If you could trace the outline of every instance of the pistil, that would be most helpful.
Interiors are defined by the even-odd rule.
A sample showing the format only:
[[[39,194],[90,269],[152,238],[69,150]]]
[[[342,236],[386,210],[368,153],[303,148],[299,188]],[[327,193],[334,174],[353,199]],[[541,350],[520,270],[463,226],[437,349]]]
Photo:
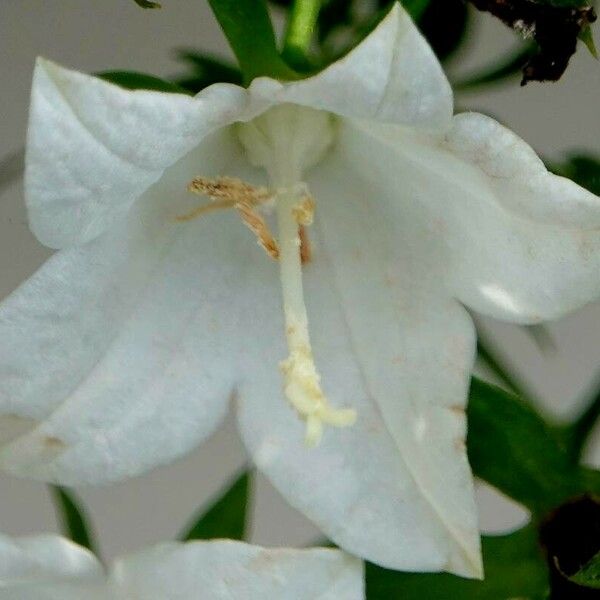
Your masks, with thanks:
[[[291,404],[306,421],[306,443],[311,446],[319,445],[323,431],[323,423],[338,427],[352,426],[356,419],[356,412],[352,409],[336,409],[329,404],[321,388],[319,375],[315,365],[309,336],[307,311],[304,303],[299,228],[305,225],[306,207],[302,206],[302,198],[291,188],[284,188],[276,197],[280,253],[279,258],[287,341],[289,356],[280,365],[284,378],[284,391]]]
[[[321,441],[324,423],[341,428],[351,425],[356,421],[356,413],[353,409],[331,407],[321,388],[320,376],[315,366],[309,333],[307,312],[304,301],[302,275],[302,263],[311,259],[311,252],[306,229],[312,222],[315,204],[302,177],[305,172],[319,163],[325,156],[334,142],[335,126],[332,116],[324,111],[288,104],[273,107],[249,122],[237,124],[237,133],[249,161],[267,172],[274,194],[278,225],[279,260],[286,334],[289,356],[280,365],[284,378],[284,391],[287,399],[306,423],[306,443],[314,447]]]

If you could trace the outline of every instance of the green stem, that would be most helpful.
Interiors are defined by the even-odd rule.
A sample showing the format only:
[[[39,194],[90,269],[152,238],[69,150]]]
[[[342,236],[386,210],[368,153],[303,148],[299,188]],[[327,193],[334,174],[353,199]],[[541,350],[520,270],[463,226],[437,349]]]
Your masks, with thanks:
[[[309,51],[316,25],[317,20],[321,6],[322,0],[294,0],[290,13],[284,40],[283,56],[288,63],[293,67],[303,69],[310,66],[310,62],[308,58]]]

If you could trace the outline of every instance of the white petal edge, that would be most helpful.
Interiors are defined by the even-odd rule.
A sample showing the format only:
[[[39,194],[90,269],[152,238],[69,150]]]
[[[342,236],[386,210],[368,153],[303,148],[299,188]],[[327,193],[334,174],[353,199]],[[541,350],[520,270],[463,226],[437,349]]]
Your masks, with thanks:
[[[317,548],[300,550],[281,548],[262,548],[241,542],[225,540],[162,543],[117,559],[107,574],[97,559],[87,550],[59,536],[46,534],[21,538],[0,537],[0,600],[125,600],[133,597],[148,600],[187,600],[201,595],[212,600],[228,600],[235,598],[246,600],[262,600],[272,598],[282,600],[365,600],[363,562],[338,550]]]
[[[4,535],[0,535],[0,589],[12,582],[35,580],[69,579],[74,578],[94,580],[104,575],[104,569],[96,557],[88,550],[60,536],[49,534],[14,538]]]
[[[433,131],[445,131],[449,128],[453,110],[453,94],[442,68],[431,48],[400,3],[395,3],[388,14],[375,29],[356,48],[317,75],[297,82],[282,83],[266,78],[255,79],[249,89],[250,94],[272,102],[289,102],[324,110],[343,116],[365,118],[377,121],[402,124]]]
[[[342,115],[406,124],[426,130],[447,130],[452,113],[452,90],[433,52],[401,5],[396,3],[385,19],[357,48],[316,76],[301,81],[283,83],[267,78],[257,78],[248,90],[230,84],[215,84],[193,98],[178,94],[138,90],[126,90],[98,78],[64,68],[42,58],[38,58],[33,78],[26,157],[25,191],[31,229],[42,243],[53,248],[62,248],[92,240],[125,215],[135,200],[163,175],[166,169],[199,144],[206,135],[236,121],[246,121],[275,104],[289,102],[318,108]]]
[[[337,550],[323,549],[294,550],[290,549],[262,548],[235,541],[218,540],[207,542],[173,543],[160,545],[117,561],[111,577],[114,587],[126,597],[142,597],[146,600],[182,600],[195,597],[200,589],[206,597],[212,600],[228,600],[233,597],[248,600],[263,600],[269,598],[284,600],[361,600],[364,596],[363,569],[361,561]]]
[[[180,225],[173,220],[198,202],[185,188],[199,164],[206,174],[225,168],[231,143],[224,132],[214,137],[171,170],[160,183],[153,187],[119,227],[84,246],[61,251],[0,305],[0,329],[4,341],[0,354],[0,411],[9,424],[21,420],[22,427],[0,448],[0,465],[13,474],[66,484],[103,483],[128,477],[169,461],[190,450],[214,430],[226,412],[234,381],[239,309],[234,307],[244,300],[236,291],[240,255],[256,244],[233,214],[222,214]]]
[[[341,127],[341,144],[352,145],[356,165],[371,176],[403,190],[420,212],[418,225],[427,244],[431,268],[436,268],[449,294],[478,312],[515,323],[535,323],[558,318],[600,297],[600,199],[572,182],[549,173],[530,147],[517,136],[488,117],[475,114],[456,115],[452,130],[445,136],[425,135],[399,127],[381,127],[363,121]]]
[[[486,177],[489,185],[499,203],[516,214],[538,223],[583,229],[600,229],[600,198],[568,179],[550,173],[532,148],[516,134],[490,117],[476,113],[463,113],[455,116],[446,138],[448,148],[465,162],[478,168]]]
[[[163,172],[200,143],[205,136],[230,122],[245,106],[247,98],[244,89],[229,85],[216,85],[193,98],[182,94],[126,90],[101,79],[64,68],[39,57],[34,70],[26,152],[25,194],[31,229],[42,243],[53,248],[60,248],[92,240],[125,215],[134,201],[162,176]]]

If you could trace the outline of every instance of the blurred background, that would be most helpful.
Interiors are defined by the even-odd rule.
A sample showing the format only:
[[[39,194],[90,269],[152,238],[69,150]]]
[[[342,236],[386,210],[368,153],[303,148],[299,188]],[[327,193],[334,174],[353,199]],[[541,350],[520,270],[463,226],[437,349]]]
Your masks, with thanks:
[[[174,51],[183,48],[195,48],[228,58],[233,58],[205,0],[163,0],[163,10],[142,10],[131,0],[1,0],[0,15],[0,161],[6,168],[18,170],[26,129],[30,82],[35,57],[41,55],[72,68],[88,72],[118,69],[140,71],[168,78],[185,72]],[[184,459],[133,480],[109,487],[78,489],[96,524],[103,553],[107,558],[154,541],[172,538],[198,509],[206,503],[245,463],[246,459],[231,419],[210,441]],[[579,150],[600,153],[600,65],[581,45],[560,83],[532,83],[521,89],[518,77],[504,83],[457,94],[456,108],[478,110],[495,116],[528,141],[545,158],[558,161],[568,153]],[[600,304],[595,304],[548,327],[556,348],[542,350],[531,335],[516,327],[485,320],[480,324],[487,340],[530,391],[544,411],[559,420],[576,413],[600,384]],[[0,193],[0,299],[8,294],[49,256],[50,251],[39,245],[28,231],[19,176]],[[14,535],[57,530],[54,511],[46,486],[0,475],[0,531]],[[257,477],[251,540],[266,545],[303,545],[319,536],[313,525],[289,507],[263,477]],[[447,63],[448,74],[457,79],[494,59],[505,50],[515,46],[515,35],[494,18],[473,11],[470,38]],[[486,532],[509,530],[526,519],[526,513],[483,485],[479,490],[481,525]],[[588,462],[600,466],[600,435],[594,436],[585,454]],[[281,17],[275,9],[275,22],[281,27]]]

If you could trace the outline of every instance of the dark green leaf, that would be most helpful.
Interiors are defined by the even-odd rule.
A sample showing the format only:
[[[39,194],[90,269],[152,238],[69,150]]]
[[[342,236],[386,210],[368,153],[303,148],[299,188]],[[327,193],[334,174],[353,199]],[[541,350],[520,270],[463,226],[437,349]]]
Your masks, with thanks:
[[[600,551],[583,568],[570,578],[572,582],[585,587],[596,589],[600,589]]]
[[[553,431],[534,410],[516,396],[496,387],[474,378],[471,385],[468,410],[469,429],[467,442],[469,457],[474,473],[510,497],[521,503],[537,515],[543,515],[569,498],[588,491],[600,491],[599,480],[594,472],[574,466],[568,454],[558,440]]]
[[[74,542],[88,549],[98,555],[98,551],[94,539],[93,530],[89,519],[84,508],[74,492],[57,486],[50,486],[50,491],[62,533]]]
[[[319,15],[317,31],[320,43],[326,43],[330,35],[340,27],[349,28],[353,28],[357,25],[356,20],[357,15],[352,9],[352,4],[351,0],[326,0],[323,4]]]
[[[318,21],[318,38],[323,46],[333,46],[327,54],[327,59],[332,60],[345,54],[367,36],[387,14],[396,0],[380,0],[368,4],[360,11],[355,10],[355,3],[351,0],[327,0],[323,2]],[[415,22],[419,20],[432,0],[402,0],[402,4]],[[339,40],[335,40],[335,44],[330,43],[330,39],[334,39],[337,33],[343,33],[344,43],[340,44]]]
[[[190,72],[185,76],[181,77],[176,80],[177,85],[193,93],[197,93],[206,87],[215,83],[231,83],[239,85],[243,83],[241,72],[234,66],[214,57],[205,55],[191,50],[182,50],[177,53],[178,58],[190,67]]]
[[[19,150],[9,154],[0,160],[0,193],[15,181],[21,177],[24,171],[24,158],[25,152],[23,148]]]
[[[592,5],[593,0],[591,2],[588,0],[536,0],[541,3],[559,7],[575,8],[579,8]]]
[[[367,600],[505,600],[509,598],[528,598],[542,596],[546,591],[548,584],[548,575],[546,566],[537,542],[537,536],[534,528],[529,526],[508,535],[484,537],[482,541],[483,556],[485,568],[485,579],[481,581],[466,579],[447,574],[416,574],[391,571],[369,564],[367,568]]]
[[[182,540],[225,538],[239,540],[244,539],[246,529],[251,479],[249,472],[244,472],[222,491],[208,509],[201,510],[200,514],[193,518],[190,523],[178,537]]]
[[[407,11],[416,22],[422,17],[432,0],[402,0],[402,4]]]
[[[600,156],[587,155],[581,154],[572,154],[563,164],[552,164],[548,167],[555,173],[573,180],[596,195],[600,195]]]
[[[141,7],[147,9],[155,9],[160,8],[162,7],[160,3],[154,1],[148,0],[134,0],[135,3]]]
[[[593,560],[600,551],[600,499],[590,493],[573,499],[558,507],[543,520],[539,529],[539,538],[549,568],[552,593],[551,598],[555,600],[598,600],[598,593],[572,579],[576,575]]]
[[[147,74],[129,71],[108,71],[95,74],[100,78],[124,88],[134,90],[145,90],[166,92],[188,94],[188,91],[175,84]]]
[[[232,48],[247,82],[259,76],[269,76],[281,79],[292,79],[296,77],[295,73],[287,66],[279,54],[276,45],[275,37],[268,11],[264,0],[209,0],[210,5]]]
[[[456,52],[465,38],[469,21],[469,12],[463,0],[432,0],[427,3],[426,10],[416,16],[420,30],[427,39],[440,61],[444,60]]]
[[[528,61],[535,51],[533,45],[527,45],[512,52],[508,55],[488,66],[482,68],[453,84],[453,87],[458,90],[466,90],[494,83],[501,83],[511,78],[519,76],[521,70]]]

